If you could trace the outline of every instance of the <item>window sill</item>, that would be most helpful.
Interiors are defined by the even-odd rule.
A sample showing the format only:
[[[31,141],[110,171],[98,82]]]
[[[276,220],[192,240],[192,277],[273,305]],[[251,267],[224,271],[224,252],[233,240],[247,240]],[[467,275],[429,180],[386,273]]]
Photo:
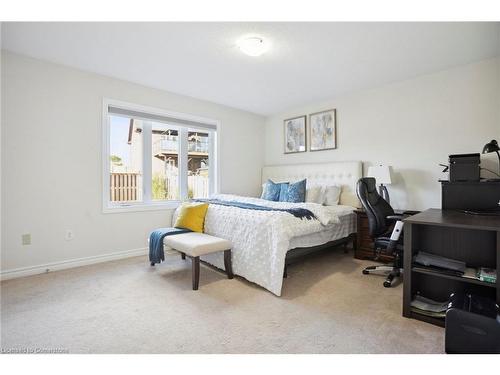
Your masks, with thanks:
[[[145,204],[133,204],[125,205],[105,206],[102,211],[104,214],[108,214],[130,212],[139,212],[161,210],[174,210],[183,202],[179,201],[168,201],[168,202]]]

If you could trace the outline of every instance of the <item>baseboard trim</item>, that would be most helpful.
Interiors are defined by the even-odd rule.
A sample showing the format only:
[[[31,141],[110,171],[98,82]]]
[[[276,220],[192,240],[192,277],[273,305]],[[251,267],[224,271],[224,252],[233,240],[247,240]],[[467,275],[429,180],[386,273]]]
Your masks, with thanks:
[[[115,260],[144,255],[148,252],[148,248],[140,248],[93,256],[62,261],[33,266],[19,268],[6,270],[0,272],[0,280],[5,280],[22,277],[51,272],[66,269],[99,263]]]

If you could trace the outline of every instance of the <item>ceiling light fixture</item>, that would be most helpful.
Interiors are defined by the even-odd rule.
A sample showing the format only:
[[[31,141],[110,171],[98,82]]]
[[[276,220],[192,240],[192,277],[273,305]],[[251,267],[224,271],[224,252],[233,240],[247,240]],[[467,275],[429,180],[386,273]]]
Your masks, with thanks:
[[[261,55],[267,51],[269,47],[269,43],[261,37],[255,36],[248,36],[240,39],[237,43],[238,47],[244,53],[250,56],[256,57]]]

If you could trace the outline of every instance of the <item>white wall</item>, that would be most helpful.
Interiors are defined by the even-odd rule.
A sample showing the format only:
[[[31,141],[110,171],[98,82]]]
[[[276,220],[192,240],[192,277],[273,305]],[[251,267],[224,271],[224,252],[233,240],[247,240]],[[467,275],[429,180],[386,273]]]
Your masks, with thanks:
[[[102,214],[101,209],[101,121],[103,97],[220,120],[222,125],[221,140],[221,191],[249,195],[258,195],[264,151],[262,139],[264,132],[264,119],[256,115],[215,104],[45,62],[2,51],[2,232],[1,271],[112,253],[145,247],[148,234],[153,228],[170,225],[171,212],[166,210],[112,214]],[[21,246],[21,233],[32,233],[32,245]],[[74,241],[64,241],[65,229],[75,230]]]
[[[493,139],[500,139],[500,59],[496,58],[428,75],[371,90],[350,94],[320,103],[315,103],[270,117],[266,122],[266,165],[345,160],[360,160],[364,162],[365,173],[369,164],[380,163],[393,165],[395,173],[395,183],[388,187],[393,207],[410,209],[423,209],[441,206],[441,197],[439,179],[445,177],[437,163],[447,163],[449,154],[481,152],[483,145]],[[337,108],[337,150],[283,155],[283,119],[316,112],[332,108]],[[495,153],[482,158],[482,165],[499,171]],[[484,172],[484,177],[495,177]]]
[[[2,178],[3,172],[2,174],[0,170],[0,251],[1,251],[3,238],[2,236],[3,226],[1,223],[3,220],[1,216],[3,200],[2,198],[3,190],[3,182]],[[1,121],[3,115],[2,112],[2,105],[0,105],[0,122],[2,126],[0,126],[0,166],[2,166],[2,144],[3,121]],[[2,40],[1,36],[3,25],[0,21],[0,52],[2,47]],[[2,74],[0,74],[0,88],[2,87]],[[2,103],[2,90],[0,89],[0,103]],[[2,70],[2,60],[0,57],[0,73]],[[1,261],[0,263],[0,271],[1,269]]]
[[[450,153],[479,152],[488,140],[500,137],[500,59],[488,60],[371,90],[355,93],[294,109],[267,119],[231,108],[29,58],[2,51],[1,96],[2,230],[1,271],[145,248],[148,232],[155,227],[169,225],[171,212],[166,210],[109,214],[101,213],[101,108],[104,97],[216,119],[222,121],[221,191],[247,195],[259,194],[261,169],[263,165],[344,160],[362,160],[367,164],[380,162],[393,165],[396,173],[396,183],[388,188],[395,207],[421,209],[440,206],[440,186],[437,180],[442,177],[438,163],[445,162]],[[338,150],[283,155],[283,119],[337,107],[338,123]],[[32,245],[21,246],[21,233],[32,233]],[[486,167],[497,168],[496,155],[490,155],[484,163]],[[75,230],[74,241],[64,241],[65,229]]]

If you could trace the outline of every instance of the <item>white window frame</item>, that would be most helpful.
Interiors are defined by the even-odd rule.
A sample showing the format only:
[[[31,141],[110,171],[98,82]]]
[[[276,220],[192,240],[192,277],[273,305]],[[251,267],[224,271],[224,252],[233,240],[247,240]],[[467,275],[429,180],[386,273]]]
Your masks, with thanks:
[[[110,197],[110,126],[108,106],[139,112],[203,124],[209,124],[215,126],[215,135],[210,136],[209,151],[210,159],[209,168],[209,190],[210,194],[218,193],[220,184],[220,153],[221,125],[220,121],[182,113],[165,110],[107,98],[103,98],[102,128],[102,213],[113,213],[172,209],[176,208],[183,200],[187,200],[188,187],[187,180],[187,158],[188,150],[187,135],[188,129],[198,129],[194,126],[180,125],[179,160],[180,200],[158,201],[151,201],[151,194],[152,175],[151,166],[151,132],[144,132],[143,162],[143,193],[141,202],[111,202]],[[204,127],[199,130],[208,131]],[[179,126],[175,122],[171,125]],[[149,126],[146,121],[144,126]]]

